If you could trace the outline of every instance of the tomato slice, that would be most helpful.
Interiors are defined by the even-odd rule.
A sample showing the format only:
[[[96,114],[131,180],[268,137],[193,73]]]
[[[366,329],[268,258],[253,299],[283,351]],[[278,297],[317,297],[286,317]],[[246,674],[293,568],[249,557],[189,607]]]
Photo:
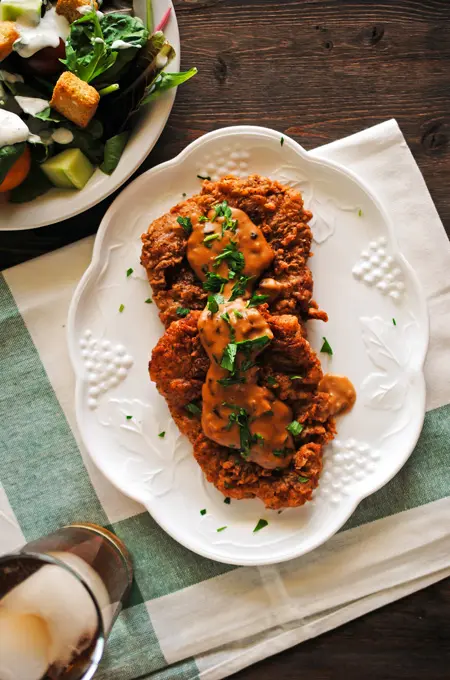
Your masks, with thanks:
[[[25,179],[30,171],[31,161],[31,156],[28,144],[24,151],[12,166],[8,172],[0,186],[0,193],[9,191],[20,185]]]

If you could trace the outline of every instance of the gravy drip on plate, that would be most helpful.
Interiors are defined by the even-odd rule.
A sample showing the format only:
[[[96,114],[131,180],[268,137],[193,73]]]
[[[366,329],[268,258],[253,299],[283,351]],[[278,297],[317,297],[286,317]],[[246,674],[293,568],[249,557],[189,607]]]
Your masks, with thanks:
[[[319,383],[318,390],[330,394],[329,411],[331,416],[346,413],[351,410],[356,400],[356,392],[354,386],[347,377],[330,374],[325,374]]]
[[[273,339],[272,330],[251,300],[252,290],[257,279],[273,260],[274,254],[261,231],[242,210],[229,208],[225,202],[200,219],[192,219],[192,231],[187,243],[187,257],[192,268],[210,291],[207,305],[200,317],[198,326],[202,344],[211,362],[203,388],[202,428],[206,436],[222,445],[236,450],[246,459],[268,469],[288,466],[295,450],[293,439],[287,428],[292,421],[292,410],[268,389],[257,384],[258,369],[255,363],[257,356]]]

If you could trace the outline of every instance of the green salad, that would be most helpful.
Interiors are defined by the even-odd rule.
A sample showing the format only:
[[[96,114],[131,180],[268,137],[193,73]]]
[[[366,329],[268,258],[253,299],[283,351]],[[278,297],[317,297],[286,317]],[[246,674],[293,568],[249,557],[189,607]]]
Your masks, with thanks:
[[[152,102],[169,89],[184,83],[197,72],[195,68],[179,73],[169,73],[164,70],[176,54],[162,31],[170,17],[170,8],[158,26],[153,29],[151,4],[148,0],[146,24],[133,13],[132,0],[107,0],[99,7],[96,0],[57,0],[56,4],[43,4],[42,0],[0,0],[0,193],[5,194],[10,202],[19,203],[31,201],[54,186],[79,190],[84,187],[97,167],[108,175],[113,173],[125,148],[139,110]]]

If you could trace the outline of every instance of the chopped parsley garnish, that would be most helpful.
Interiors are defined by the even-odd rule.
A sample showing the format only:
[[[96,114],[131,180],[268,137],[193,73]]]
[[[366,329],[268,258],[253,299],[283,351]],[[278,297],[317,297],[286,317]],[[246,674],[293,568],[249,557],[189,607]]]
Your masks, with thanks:
[[[361,217],[363,216],[363,212],[361,208],[358,210],[358,216]]]
[[[298,422],[299,421],[293,420],[286,428],[286,430],[292,434],[293,436],[297,436],[301,433],[303,429],[303,425]]]
[[[226,218],[231,219],[232,215],[232,211],[225,199],[224,201],[214,206],[214,214],[211,221],[215,221],[218,217],[222,217]]]
[[[235,313],[236,318],[240,319],[244,318],[244,315],[238,310],[233,310],[234,315]]]
[[[153,302],[154,301],[150,298],[147,298],[145,301],[146,304],[152,304]]]
[[[224,218],[222,226],[222,235],[227,229],[235,233],[238,225],[238,221],[236,219],[232,219],[232,210],[228,205],[227,201],[223,201],[223,202],[214,206],[214,214],[211,221],[215,221],[219,216]]]
[[[228,280],[212,272],[206,272],[206,279],[203,283],[204,290],[213,292],[215,293],[222,292],[225,284]]]
[[[232,325],[230,317],[228,311],[222,313],[220,318],[224,321],[225,321],[229,328],[229,332],[231,341],[234,342],[236,333],[234,328]]]
[[[201,408],[194,402],[189,402],[185,407],[188,412],[194,415],[200,415],[201,413]]]
[[[264,519],[260,519],[256,525],[253,531],[254,534],[267,526],[268,526],[268,521]]]
[[[249,281],[254,277],[241,275],[238,281],[233,285],[231,293],[229,300],[232,301],[239,297],[243,296],[246,290],[247,285]]]
[[[322,353],[326,353],[330,355],[330,356],[333,355],[333,351],[326,337],[323,337],[323,341],[324,341],[320,351]]]
[[[133,272],[134,271],[132,267],[128,268],[126,272],[126,276],[129,277]]]
[[[215,313],[219,310],[219,305],[224,303],[225,302],[225,298],[221,294],[215,293],[217,294],[209,295],[207,301],[207,305],[208,311],[209,311],[214,314]]]
[[[397,325],[396,320],[395,318],[392,318],[393,325],[395,326]]]
[[[177,316],[182,317],[182,318],[187,316],[190,312],[190,309],[179,306],[176,310],[176,312]]]
[[[206,513],[208,511],[205,509],[201,509],[200,512],[200,513],[203,517]]]
[[[267,384],[271,386],[275,386],[277,384],[277,380],[272,376],[268,376],[267,379]]]
[[[206,216],[201,216],[198,218],[198,222],[201,223],[208,222],[208,217]]]
[[[301,379],[304,377],[300,375],[292,375],[294,376],[290,376],[290,380],[296,380]]]
[[[230,241],[224,248],[222,252],[214,258],[215,262],[214,267],[218,266],[220,262],[225,261],[229,268],[229,279],[235,278],[236,274],[241,272],[245,265],[245,261],[243,253],[238,250],[238,245],[236,241]]]
[[[208,234],[203,240],[203,245],[204,243],[205,247],[210,248],[212,247],[212,241],[221,238],[220,234],[218,233],[211,233],[213,234]]]
[[[260,295],[254,294],[248,302],[246,307],[254,307],[259,305],[266,301],[269,297],[269,296],[264,294]]]
[[[228,505],[231,503],[231,499],[230,497],[226,497],[224,500],[224,503]]]
[[[166,433],[164,432],[166,431],[163,431],[159,433],[158,436],[160,438],[164,438]]]
[[[127,415],[126,418],[127,420],[131,420],[132,419],[132,415]]]
[[[237,344],[233,343],[230,343],[225,347],[220,364],[221,367],[230,372],[234,372],[235,368],[235,363],[237,352]]]
[[[237,342],[228,343],[224,351],[221,363],[221,367],[234,373],[235,369],[236,357],[238,352],[243,352],[248,361],[251,352],[258,350],[262,350],[270,341],[268,336],[264,335],[256,338]],[[253,364],[252,362],[248,363],[246,367],[242,366],[243,370],[248,370]]]
[[[310,479],[306,477],[302,476],[298,476],[297,479],[300,483],[306,483],[310,481]]]
[[[285,137],[281,136],[280,143],[281,146],[285,145],[284,144],[284,138]]]
[[[191,234],[192,230],[192,223],[190,217],[185,217],[179,216],[177,219],[178,224],[182,227],[184,231],[188,236]]]
[[[123,312],[125,308],[124,304],[121,304],[119,307],[119,312],[121,313]]]
[[[217,532],[221,532],[225,530],[227,527],[228,526],[223,526],[221,527],[216,530]]]
[[[223,386],[228,387],[232,385],[245,383],[246,381],[245,377],[237,375],[233,375],[228,377],[220,379],[217,382]]]
[[[243,458],[247,459],[250,453],[251,446],[264,441],[264,437],[258,433],[252,434],[249,427],[251,420],[249,413],[246,409],[223,401],[223,405],[233,410],[232,412],[228,417],[228,423],[225,429],[230,430],[235,424],[239,427],[240,443],[240,453]]]
[[[267,335],[263,335],[253,339],[250,339],[237,342],[238,351],[243,351],[249,353],[255,350],[263,349],[270,341],[270,339]]]
[[[207,175],[205,176],[204,176],[197,174],[197,178],[201,179],[202,180],[206,180],[211,181],[211,177]]]

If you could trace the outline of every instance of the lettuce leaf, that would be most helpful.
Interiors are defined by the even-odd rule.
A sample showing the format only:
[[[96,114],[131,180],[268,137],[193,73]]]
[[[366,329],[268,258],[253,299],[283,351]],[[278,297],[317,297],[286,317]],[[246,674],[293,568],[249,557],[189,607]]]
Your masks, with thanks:
[[[126,131],[112,137],[106,141],[104,153],[104,160],[99,169],[106,174],[111,175],[117,166],[124,149],[128,140],[129,132]]]
[[[155,100],[166,91],[183,83],[197,74],[197,68],[193,67],[186,72],[170,73],[163,72],[159,74],[152,85],[148,88],[148,92],[141,101],[141,106]]]

